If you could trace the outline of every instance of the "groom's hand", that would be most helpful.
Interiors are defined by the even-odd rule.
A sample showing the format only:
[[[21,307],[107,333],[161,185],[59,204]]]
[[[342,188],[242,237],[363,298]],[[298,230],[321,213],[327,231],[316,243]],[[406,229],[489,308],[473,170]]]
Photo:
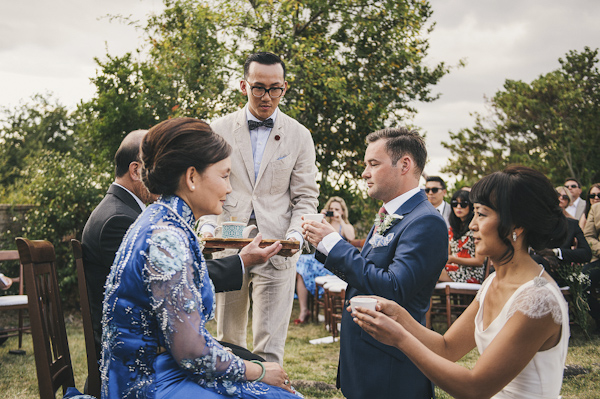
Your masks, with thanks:
[[[306,221],[302,224],[303,230],[303,235],[305,239],[310,242],[313,246],[317,247],[324,237],[331,233],[335,233],[336,231],[324,218],[322,222],[310,221]]]

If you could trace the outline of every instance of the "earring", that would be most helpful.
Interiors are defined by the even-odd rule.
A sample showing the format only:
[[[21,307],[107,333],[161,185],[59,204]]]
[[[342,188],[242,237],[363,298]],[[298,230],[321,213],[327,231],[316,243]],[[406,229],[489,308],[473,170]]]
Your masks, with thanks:
[[[195,186],[191,186],[191,189],[194,190],[195,190]]]
[[[518,241],[517,240],[517,234],[514,230],[512,236],[514,242]]]

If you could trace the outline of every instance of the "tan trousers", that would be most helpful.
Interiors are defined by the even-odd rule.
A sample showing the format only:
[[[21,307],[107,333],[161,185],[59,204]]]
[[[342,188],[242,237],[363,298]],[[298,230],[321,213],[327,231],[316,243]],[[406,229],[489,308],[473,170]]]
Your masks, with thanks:
[[[289,322],[291,316],[296,276],[295,266],[280,271],[268,262],[246,270],[242,284],[242,290],[216,294],[216,309],[215,316],[217,323],[217,340],[229,342],[246,348],[248,313],[250,305],[250,286],[252,286],[252,312],[253,352],[271,362],[277,362],[283,366],[284,349]]]

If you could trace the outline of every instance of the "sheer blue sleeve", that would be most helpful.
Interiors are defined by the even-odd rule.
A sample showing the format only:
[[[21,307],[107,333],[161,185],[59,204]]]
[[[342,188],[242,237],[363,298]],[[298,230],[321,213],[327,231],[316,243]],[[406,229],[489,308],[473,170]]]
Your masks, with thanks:
[[[235,394],[239,388],[232,382],[245,380],[245,366],[243,360],[224,349],[210,334],[205,328],[205,324],[212,311],[214,293],[209,279],[203,277],[207,272],[203,257],[190,248],[190,241],[185,232],[172,226],[163,226],[153,231],[148,241],[148,252],[146,256],[146,270],[148,289],[151,297],[152,307],[157,317],[162,341],[172,356],[183,369],[188,371],[200,385],[216,388],[220,393]]]

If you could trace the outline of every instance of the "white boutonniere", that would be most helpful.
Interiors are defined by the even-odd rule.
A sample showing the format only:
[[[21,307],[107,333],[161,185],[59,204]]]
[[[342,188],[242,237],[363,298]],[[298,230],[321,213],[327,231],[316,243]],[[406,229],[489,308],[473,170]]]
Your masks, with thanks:
[[[390,214],[386,214],[382,219],[380,215],[376,216],[374,224],[375,224],[375,233],[382,235],[394,224],[398,221],[403,219],[404,215]]]

